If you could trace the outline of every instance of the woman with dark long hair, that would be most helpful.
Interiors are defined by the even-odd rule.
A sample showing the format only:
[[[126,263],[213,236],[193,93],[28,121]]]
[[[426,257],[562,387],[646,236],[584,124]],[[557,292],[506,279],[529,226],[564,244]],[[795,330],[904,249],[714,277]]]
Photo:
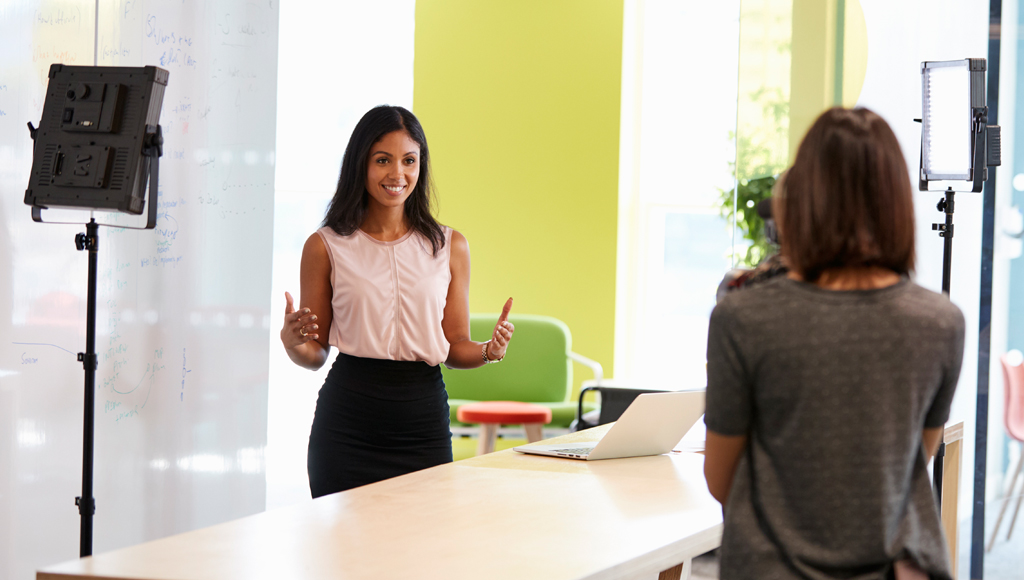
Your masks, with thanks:
[[[786,274],[726,295],[713,311],[709,327],[705,473],[709,490],[723,504],[725,521],[720,557],[722,579],[824,579],[950,578],[949,560],[926,467],[940,441],[959,375],[964,345],[964,317],[948,298],[913,284],[915,227],[911,183],[897,138],[884,120],[868,109],[832,109],[823,113],[810,128],[773,202]]]
[[[327,361],[331,345],[340,351],[319,394],[309,441],[307,467],[313,498],[452,461],[449,409],[439,364],[452,368],[473,368],[502,360],[515,328],[507,319],[513,300],[508,299],[488,342],[470,340],[469,309],[470,252],[464,235],[438,223],[431,213],[433,197],[427,141],[418,119],[403,107],[379,106],[366,113],[355,127],[344,154],[338,186],[321,227],[306,240],[301,260],[301,300],[297,310],[289,293],[281,339],[292,362],[315,371]]]

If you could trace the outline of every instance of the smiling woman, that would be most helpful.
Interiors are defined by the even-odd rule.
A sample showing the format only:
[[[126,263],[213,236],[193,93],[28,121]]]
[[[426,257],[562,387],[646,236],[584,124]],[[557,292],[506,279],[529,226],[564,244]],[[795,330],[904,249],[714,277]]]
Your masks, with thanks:
[[[469,328],[469,249],[465,236],[438,223],[431,213],[432,191],[429,168],[429,151],[423,129],[414,115],[402,107],[380,106],[369,111],[357,124],[345,152],[337,189],[321,228],[307,239],[301,261],[301,302],[297,312],[288,293],[281,338],[290,359],[298,365],[315,371],[325,363],[332,345],[340,351],[319,394],[309,442],[307,465],[312,495],[317,497],[452,461],[449,409],[439,364],[454,368],[473,368],[502,359],[514,329],[507,319],[512,302],[509,298],[488,342],[471,342]]]
[[[404,233],[411,228],[429,240],[434,255],[444,246],[442,229],[430,212],[434,196],[429,164],[430,153],[422,126],[413,114],[402,107],[381,106],[371,110],[361,119],[354,130],[344,156],[336,194],[330,204],[323,224],[343,236],[350,235],[359,229],[374,229],[374,235],[395,235],[395,230],[386,234],[378,229],[383,225],[374,216],[382,217],[387,213],[387,222]],[[384,191],[384,185],[393,186],[401,183],[406,185],[406,191],[401,193],[399,201]],[[363,224],[369,215],[377,223]],[[392,207],[392,212],[380,213],[381,209]]]
[[[402,207],[417,184],[420,171],[419,159],[421,146],[405,131],[394,131],[386,135],[375,145],[367,171],[366,186],[373,202],[385,207]]]

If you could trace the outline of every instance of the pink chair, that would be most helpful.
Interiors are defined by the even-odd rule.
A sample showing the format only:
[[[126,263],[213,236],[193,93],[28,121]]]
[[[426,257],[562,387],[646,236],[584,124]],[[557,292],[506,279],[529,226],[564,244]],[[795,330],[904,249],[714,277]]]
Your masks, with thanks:
[[[1005,404],[1004,422],[1007,433],[1020,443],[1024,444],[1024,358],[1019,351],[1012,351],[1001,356],[1004,380]],[[1017,482],[1024,466],[1024,448],[1022,448],[1004,503],[992,532],[986,551],[991,550],[1007,508],[1014,496]],[[1009,527],[1006,539],[1010,539],[1024,496],[1024,488],[1017,498],[1017,503]]]

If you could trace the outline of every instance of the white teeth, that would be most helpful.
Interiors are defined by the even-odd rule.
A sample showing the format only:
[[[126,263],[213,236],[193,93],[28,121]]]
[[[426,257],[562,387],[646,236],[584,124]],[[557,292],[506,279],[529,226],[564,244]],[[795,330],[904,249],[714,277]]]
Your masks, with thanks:
[[[397,193],[403,190],[405,186],[383,186],[388,190]]]

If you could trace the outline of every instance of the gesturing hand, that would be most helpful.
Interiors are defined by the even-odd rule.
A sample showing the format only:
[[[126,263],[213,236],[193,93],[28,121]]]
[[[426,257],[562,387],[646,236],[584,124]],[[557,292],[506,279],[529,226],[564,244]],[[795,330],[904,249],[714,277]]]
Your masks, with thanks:
[[[505,304],[496,324],[491,339],[488,343],[487,348],[487,358],[491,360],[495,360],[503,358],[510,340],[514,332],[514,325],[508,321],[508,316],[514,300],[510,297]]]
[[[291,349],[310,341],[318,339],[318,325],[314,323],[318,317],[307,308],[297,312],[294,307],[292,296],[286,291],[286,307],[283,327],[280,334],[282,342],[286,349]]]

